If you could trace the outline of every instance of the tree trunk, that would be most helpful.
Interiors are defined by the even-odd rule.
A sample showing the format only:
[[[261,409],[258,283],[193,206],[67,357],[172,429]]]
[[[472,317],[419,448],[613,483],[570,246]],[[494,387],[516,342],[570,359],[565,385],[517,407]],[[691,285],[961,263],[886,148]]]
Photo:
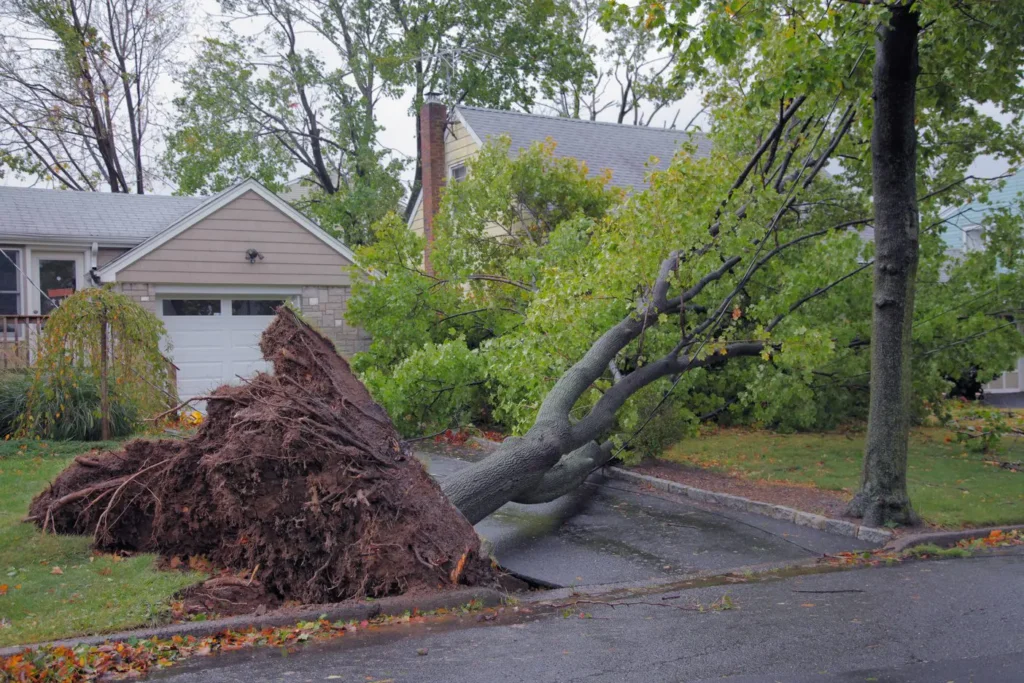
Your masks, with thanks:
[[[916,189],[915,89],[919,71],[918,56],[919,14],[907,4],[891,7],[889,25],[878,27],[874,73],[874,117],[872,137],[873,187],[875,214],[875,249],[873,310],[869,417],[861,489],[849,506],[849,513],[862,518],[866,525],[877,526],[888,523],[911,524],[916,522],[907,491],[907,460],[912,383],[911,338],[918,253],[919,222]]]

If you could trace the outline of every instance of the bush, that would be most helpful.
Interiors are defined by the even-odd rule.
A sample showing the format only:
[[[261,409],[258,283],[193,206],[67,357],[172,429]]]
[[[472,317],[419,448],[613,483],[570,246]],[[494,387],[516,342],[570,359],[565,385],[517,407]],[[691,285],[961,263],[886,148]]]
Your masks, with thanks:
[[[19,417],[24,413],[29,389],[32,382],[32,376],[26,371],[11,371],[0,374],[0,436],[10,436],[17,430]]]
[[[86,373],[77,373],[62,382],[44,382],[52,391],[43,392],[35,403],[39,420],[30,420],[31,433],[37,438],[51,440],[67,440],[96,441],[101,439],[101,407],[99,384],[95,377]],[[110,430],[112,438],[129,436],[140,427],[139,414],[133,403],[120,397],[112,390],[109,397],[110,405]]]

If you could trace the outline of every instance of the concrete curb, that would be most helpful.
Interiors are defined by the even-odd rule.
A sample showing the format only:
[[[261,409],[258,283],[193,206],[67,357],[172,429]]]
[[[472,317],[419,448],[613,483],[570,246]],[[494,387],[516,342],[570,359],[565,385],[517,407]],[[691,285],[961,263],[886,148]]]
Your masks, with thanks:
[[[766,503],[728,494],[719,493],[689,486],[668,480],[633,472],[617,467],[609,467],[604,470],[610,477],[635,483],[645,484],[659,490],[687,497],[699,502],[715,504],[728,508],[756,514],[813,528],[837,535],[855,538],[872,543],[884,544],[891,541],[895,535],[889,530],[858,525],[849,521],[833,519],[783,506]]]
[[[934,544],[941,547],[951,547],[961,540],[986,537],[993,531],[999,530],[1006,532],[1017,530],[1024,533],[1024,524],[998,526],[950,531],[934,532],[921,534],[902,536],[893,540],[884,547],[894,552],[901,552],[909,548],[926,544]]]
[[[359,621],[383,615],[396,616],[415,609],[426,612],[444,608],[453,609],[475,600],[487,607],[501,605],[506,594],[491,588],[463,588],[430,595],[414,596],[398,596],[371,601],[354,601],[280,609],[260,615],[243,615],[202,622],[188,622],[95,636],[86,636],[68,639],[0,648],[0,657],[7,657],[24,651],[51,645],[73,646],[82,645],[98,645],[108,642],[154,638],[167,639],[174,636],[203,638],[228,630],[288,626],[300,622],[316,620],[323,616],[330,621]]]

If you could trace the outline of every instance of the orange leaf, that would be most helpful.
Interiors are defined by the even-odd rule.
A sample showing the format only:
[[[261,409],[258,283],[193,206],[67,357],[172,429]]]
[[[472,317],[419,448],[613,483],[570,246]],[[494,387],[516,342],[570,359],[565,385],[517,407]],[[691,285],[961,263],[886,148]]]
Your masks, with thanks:
[[[736,320],[742,316],[742,312],[740,308],[736,307],[732,312],[732,319]]]
[[[8,585],[6,584],[0,584],[0,596],[6,595],[8,591]]]
[[[50,573],[54,575],[63,575],[64,573],[62,569],[58,566],[54,566],[51,571]]]

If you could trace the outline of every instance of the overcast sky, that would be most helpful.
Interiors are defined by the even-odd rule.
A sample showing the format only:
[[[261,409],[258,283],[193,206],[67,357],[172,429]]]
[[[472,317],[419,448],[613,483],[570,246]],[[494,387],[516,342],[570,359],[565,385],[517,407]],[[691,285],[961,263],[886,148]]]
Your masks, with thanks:
[[[379,139],[382,146],[393,151],[398,158],[415,159],[415,120],[410,111],[411,94],[398,99],[382,99],[377,108],[378,122],[382,127]],[[179,61],[186,63],[191,60],[199,40],[215,33],[223,20],[217,0],[199,0],[187,43],[183,46]],[[668,126],[677,115],[678,126],[682,126],[701,111],[701,98],[699,93],[693,91],[675,106],[664,110],[655,117],[652,126]],[[329,67],[338,65],[337,54],[323,39],[308,31],[303,37],[307,48],[317,51]],[[990,176],[1003,172],[1007,164],[989,159],[980,159],[971,170],[977,175]],[[160,89],[165,111],[169,109],[169,101],[180,92],[173,74],[166,74]],[[162,151],[163,126],[154,126],[150,131],[151,146],[157,155]],[[0,181],[0,185],[41,185],[30,179],[19,179],[9,172]],[[259,24],[248,21],[233,23],[235,29],[246,33],[259,32]],[[163,183],[157,183],[152,190],[160,194],[170,194],[174,189]],[[407,188],[412,178],[413,166],[409,164],[402,178]],[[614,121],[614,110],[609,108],[599,120]],[[543,108],[537,107],[534,113],[544,113]],[[155,162],[150,162],[150,167],[154,167]]]

